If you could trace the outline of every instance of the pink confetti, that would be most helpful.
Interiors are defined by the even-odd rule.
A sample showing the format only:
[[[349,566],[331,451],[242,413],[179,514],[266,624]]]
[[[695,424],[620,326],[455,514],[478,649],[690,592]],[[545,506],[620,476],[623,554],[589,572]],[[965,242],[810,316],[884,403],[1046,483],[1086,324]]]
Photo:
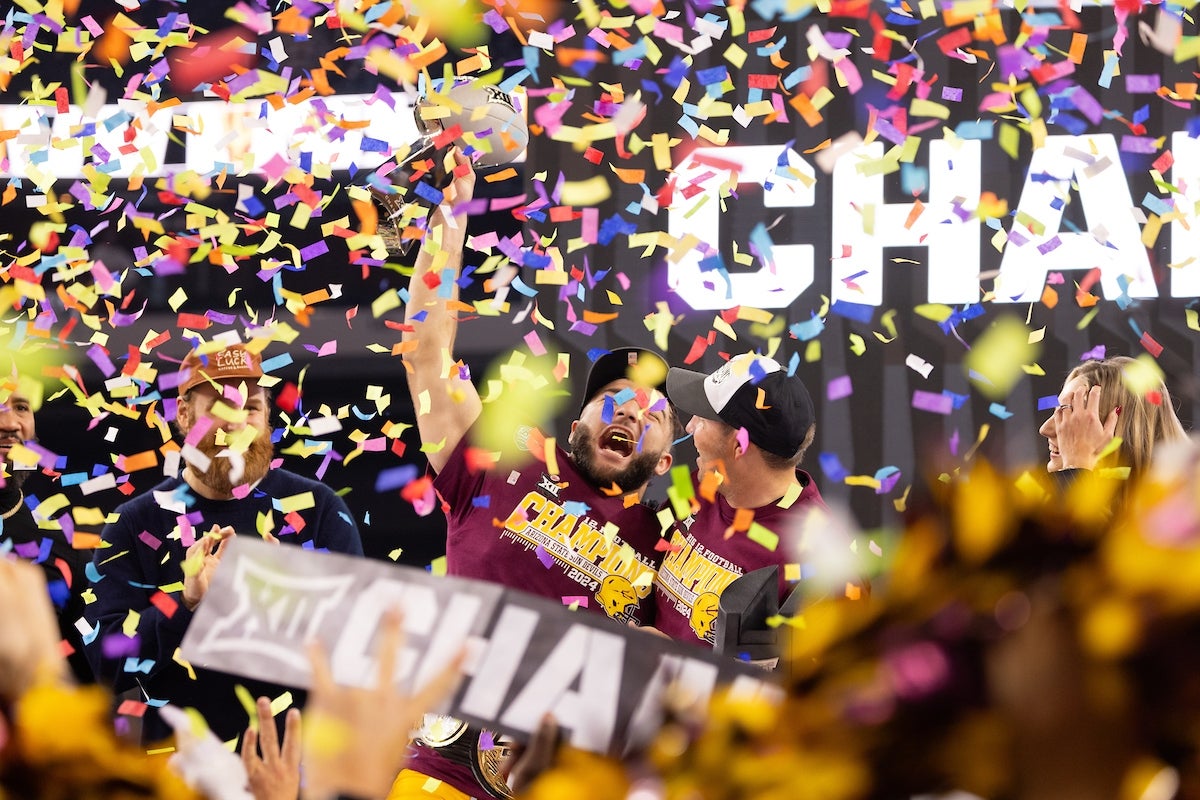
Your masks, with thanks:
[[[526,344],[533,355],[538,356],[545,355],[546,349],[539,337],[536,330],[532,330],[523,337]]]
[[[201,417],[193,426],[185,439],[185,444],[195,447],[207,434],[211,429],[214,423],[211,417]]]
[[[597,243],[599,211],[596,207],[589,207],[582,210],[581,237],[584,241],[593,244]]]
[[[195,542],[195,527],[185,514],[177,516],[177,522],[180,532],[181,544],[186,548],[190,548]]]

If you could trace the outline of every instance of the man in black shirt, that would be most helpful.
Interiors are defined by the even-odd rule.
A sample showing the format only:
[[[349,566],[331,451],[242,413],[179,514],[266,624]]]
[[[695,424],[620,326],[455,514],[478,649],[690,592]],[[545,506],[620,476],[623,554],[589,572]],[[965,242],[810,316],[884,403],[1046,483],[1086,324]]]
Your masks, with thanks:
[[[73,548],[62,529],[56,524],[41,529],[25,499],[24,484],[35,463],[13,464],[12,453],[36,439],[34,410],[41,393],[32,381],[14,370],[0,380],[0,501],[0,554],[10,549],[19,557],[37,564],[43,569],[58,620],[63,649],[75,678],[81,682],[92,682],[92,672],[83,652],[83,638],[76,624],[84,615],[83,591],[87,588],[85,568],[89,554]]]

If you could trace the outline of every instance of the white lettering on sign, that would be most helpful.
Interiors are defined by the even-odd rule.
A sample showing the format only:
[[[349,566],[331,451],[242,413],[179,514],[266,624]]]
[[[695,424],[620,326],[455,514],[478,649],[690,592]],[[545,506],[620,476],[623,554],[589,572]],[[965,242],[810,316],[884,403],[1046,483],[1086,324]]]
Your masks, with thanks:
[[[675,193],[668,220],[668,234],[683,241],[685,252],[669,261],[668,284],[694,309],[725,309],[739,304],[769,309],[789,306],[814,280],[814,248],[808,244],[774,244],[769,253],[759,254],[763,266],[754,273],[729,273],[719,266],[719,224],[724,200],[717,197],[712,187],[755,183],[763,187],[764,205],[769,208],[812,206],[815,201],[815,173],[811,165],[793,150],[772,146],[698,148],[676,171]],[[703,198],[697,191],[708,193]]]
[[[416,644],[407,646],[398,661],[396,679],[406,681],[415,672],[415,685],[423,685],[449,665],[465,642],[481,607],[480,598],[465,594],[456,595],[447,603],[439,603],[439,597],[430,587],[386,579],[374,581],[357,596],[343,623],[341,633],[332,653],[331,670],[337,681],[347,685],[370,686],[376,682],[377,661],[373,649],[384,610],[404,606],[404,628]]]
[[[1200,140],[1182,132],[1172,134],[1172,151],[1174,166],[1172,170],[1172,182],[1176,190],[1182,194],[1182,198],[1175,198],[1176,207],[1170,220],[1171,242],[1171,294],[1175,297],[1200,297],[1200,227],[1194,218],[1194,210],[1200,207]]]
[[[499,716],[505,697],[515,677],[540,618],[536,612],[529,609],[515,606],[506,606],[501,612],[494,626],[502,635],[493,636],[481,660],[472,671],[474,675],[487,675],[487,680],[472,682],[468,687],[460,704],[461,712],[492,720]]]
[[[982,228],[976,212],[981,191],[983,144],[979,140],[928,140],[928,201],[884,203],[884,174],[890,170],[882,143],[860,146],[841,155],[834,164],[831,180],[829,297],[836,300],[875,306],[883,304],[886,246],[926,247],[930,303],[967,304],[980,301]],[[1111,134],[1049,136],[1033,156],[1009,228],[994,288],[996,302],[1031,302],[1040,299],[1048,272],[1099,270],[1104,298],[1151,298],[1159,295],[1143,240],[1143,216],[1133,200],[1116,141]],[[740,185],[763,185],[763,208],[813,206],[816,174],[802,156],[783,146],[734,146],[694,149],[676,170],[667,231],[676,240],[668,257],[670,287],[695,309],[722,309],[742,305],[768,309],[786,307],[814,283],[814,245],[776,240],[769,254],[754,253],[759,269],[754,273],[726,272],[721,261],[721,214],[728,204],[747,201],[729,196]],[[1179,195],[1164,203],[1157,220],[1171,233],[1171,296],[1200,298],[1200,227],[1194,219],[1200,198],[1200,142],[1182,132],[1172,136],[1172,182]],[[1086,230],[1063,229],[1063,217],[1074,186],[1086,220]],[[819,241],[824,231],[803,232],[809,243]]]
[[[1034,151],[1017,210],[1017,217],[1010,232],[995,286],[997,302],[1035,302],[1041,297],[1048,272],[1100,269],[1105,298],[1114,299],[1126,293],[1129,297],[1158,297],[1146,250],[1141,241],[1141,232],[1133,213],[1134,207],[1114,137],[1107,134],[1094,136],[1047,136],[1044,146]],[[1086,232],[1059,231],[1072,184],[1076,184],[1087,222]]]
[[[55,107],[0,105],[0,130],[17,131],[15,138],[0,142],[0,176],[29,177],[40,189],[58,179],[165,175],[187,168],[208,176],[225,171],[232,175],[273,174],[305,160],[311,164],[305,170],[328,177],[329,170],[378,167],[396,151],[405,149],[419,138],[410,99],[401,93],[392,95],[393,107],[372,95],[345,95],[310,99],[276,109],[265,101],[231,103],[218,100],[190,102],[151,111],[145,102],[124,100],[88,112],[74,105],[60,115]],[[170,135],[185,140],[184,165],[165,163]]]
[[[611,748],[616,724],[623,671],[612,667],[623,663],[625,641],[620,635],[576,624],[563,635],[520,692],[507,707],[500,718],[503,727],[524,731],[535,730],[540,720],[549,712],[571,730],[571,741],[582,748],[604,752]]]
[[[194,665],[252,677],[267,675],[286,686],[309,687],[312,676],[302,643],[316,638],[329,649],[332,678],[338,685],[364,687],[378,683],[381,620],[387,608],[403,608],[407,637],[394,674],[387,677],[398,686],[419,687],[449,668],[458,652],[467,652],[462,680],[439,711],[520,736],[535,732],[546,712],[555,715],[575,747],[615,754],[653,734],[668,683],[702,705],[718,685],[778,698],[779,687],[766,687],[766,677],[733,660],[616,625],[598,614],[571,612],[556,603],[478,581],[432,576],[422,571],[336,554],[315,553],[241,537],[232,543],[207,597],[190,623],[180,651]]]

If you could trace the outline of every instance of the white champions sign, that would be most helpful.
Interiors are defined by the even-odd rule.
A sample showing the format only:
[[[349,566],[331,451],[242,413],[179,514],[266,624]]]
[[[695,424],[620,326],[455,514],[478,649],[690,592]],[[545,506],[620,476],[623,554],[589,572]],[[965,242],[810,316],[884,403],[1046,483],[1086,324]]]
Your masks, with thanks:
[[[738,693],[775,699],[783,693],[763,672],[742,663],[617,624],[598,614],[570,611],[560,604],[485,582],[431,575],[422,570],[344,555],[316,553],[239,537],[234,540],[183,641],[182,655],[194,665],[307,689],[312,679],[303,644],[310,639],[320,640],[331,655],[332,677],[343,686],[374,686],[377,670],[376,641],[383,612],[396,606],[403,610],[407,639],[397,665],[396,684],[409,688],[422,685],[443,670],[464,646],[468,654],[464,677],[442,711],[522,740],[534,731],[545,714],[553,713],[573,745],[596,752],[617,753],[653,734],[661,719],[660,701],[669,683],[701,702],[723,684]]]

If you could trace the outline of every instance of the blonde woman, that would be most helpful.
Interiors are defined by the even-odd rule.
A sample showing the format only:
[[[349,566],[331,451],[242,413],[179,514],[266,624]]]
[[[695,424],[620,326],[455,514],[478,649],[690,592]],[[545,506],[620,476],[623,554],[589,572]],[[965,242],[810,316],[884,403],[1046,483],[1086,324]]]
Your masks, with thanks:
[[[1141,394],[1135,394],[1127,386],[1122,374],[1136,362],[1128,356],[1083,362],[1068,374],[1058,398],[1059,404],[1039,429],[1039,433],[1047,438],[1049,447],[1048,471],[1052,473],[1070,470],[1106,468],[1127,468],[1131,477],[1139,475],[1148,468],[1156,445],[1185,439],[1187,435],[1177,416],[1170,394],[1163,383]],[[1114,437],[1120,437],[1121,445],[1111,453],[1105,453]]]

